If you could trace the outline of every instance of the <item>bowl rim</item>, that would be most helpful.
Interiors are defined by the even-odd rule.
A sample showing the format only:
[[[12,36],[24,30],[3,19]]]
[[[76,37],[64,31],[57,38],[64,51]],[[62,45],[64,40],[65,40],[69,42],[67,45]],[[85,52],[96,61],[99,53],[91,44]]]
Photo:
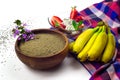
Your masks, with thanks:
[[[58,55],[62,52],[67,48],[69,43],[68,39],[65,35],[65,34],[57,30],[46,29],[42,28],[44,29],[35,29],[31,30],[33,33],[37,31],[49,31],[60,35],[61,36],[62,36],[65,41],[65,45],[64,46],[61,50],[56,53],[52,55],[46,56],[30,56],[22,53],[20,49],[19,50],[19,46],[18,43],[22,40],[18,40],[18,37],[15,43],[15,52],[17,50],[16,54],[21,54],[27,57],[32,58],[48,58],[53,57]],[[39,33],[40,32],[38,32],[38,33]],[[43,33],[44,33],[45,32],[43,32]],[[48,32],[48,33],[49,33],[50,32]]]

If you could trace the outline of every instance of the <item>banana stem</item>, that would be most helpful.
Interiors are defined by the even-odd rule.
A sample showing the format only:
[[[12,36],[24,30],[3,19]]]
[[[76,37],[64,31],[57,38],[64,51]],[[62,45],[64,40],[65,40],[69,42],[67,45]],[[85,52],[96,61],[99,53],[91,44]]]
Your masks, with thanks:
[[[100,27],[97,27],[93,29],[95,30],[93,31],[97,31],[99,28]]]
[[[111,34],[111,30],[109,26],[108,29],[108,34]]]
[[[103,27],[102,32],[106,32],[106,26],[104,24]]]
[[[98,31],[98,33],[100,33],[102,29],[102,27],[100,27]]]

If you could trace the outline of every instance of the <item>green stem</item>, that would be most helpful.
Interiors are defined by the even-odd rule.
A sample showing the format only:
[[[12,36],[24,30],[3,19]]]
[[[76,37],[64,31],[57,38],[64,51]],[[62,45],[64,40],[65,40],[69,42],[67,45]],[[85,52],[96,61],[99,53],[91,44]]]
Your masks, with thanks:
[[[100,33],[102,29],[102,27],[100,27],[98,31],[98,33]]]
[[[106,32],[106,26],[104,24],[103,27],[102,32]]]
[[[109,26],[108,29],[108,34],[111,34],[111,30]]]
[[[96,27],[95,26],[94,31],[96,31],[100,28],[98,27]]]

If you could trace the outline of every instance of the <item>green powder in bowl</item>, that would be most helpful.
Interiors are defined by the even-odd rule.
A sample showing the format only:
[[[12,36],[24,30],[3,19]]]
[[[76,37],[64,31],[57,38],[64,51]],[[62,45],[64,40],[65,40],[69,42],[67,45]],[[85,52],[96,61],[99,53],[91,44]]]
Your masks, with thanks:
[[[39,34],[35,34],[35,39],[27,41],[23,43],[21,43],[19,47],[22,53],[28,56],[37,57],[46,56],[50,56],[56,54],[63,49],[65,45],[65,41],[63,37],[58,34],[50,33],[51,34],[47,33],[41,33]]]

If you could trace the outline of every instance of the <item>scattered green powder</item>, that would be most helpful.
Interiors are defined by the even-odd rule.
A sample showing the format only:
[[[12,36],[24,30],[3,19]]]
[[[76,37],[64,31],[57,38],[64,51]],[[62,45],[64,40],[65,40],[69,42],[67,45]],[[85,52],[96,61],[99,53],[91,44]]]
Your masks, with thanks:
[[[23,54],[34,57],[35,55],[35,57],[38,56],[36,57],[41,56],[48,56],[56,54],[56,53],[64,48],[65,44],[65,40],[62,38],[64,37],[62,37],[58,34],[52,34],[44,33],[40,33],[42,34],[37,34],[35,35],[35,39],[31,40],[28,41],[20,44],[20,50],[21,50]]]

